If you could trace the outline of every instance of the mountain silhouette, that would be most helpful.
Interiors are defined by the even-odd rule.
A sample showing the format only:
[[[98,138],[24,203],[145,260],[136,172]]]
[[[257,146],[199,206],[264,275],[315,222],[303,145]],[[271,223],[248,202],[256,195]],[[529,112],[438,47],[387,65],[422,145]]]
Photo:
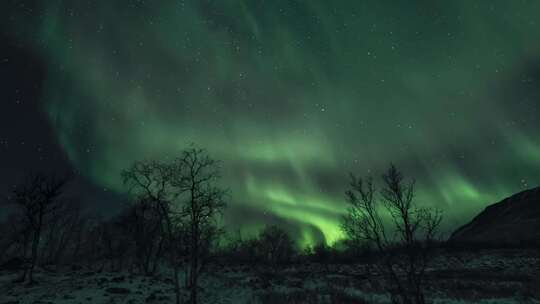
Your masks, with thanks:
[[[499,244],[523,244],[540,243],[540,187],[538,187],[517,193],[497,203],[491,205],[487,207],[470,222],[456,230],[450,237],[450,241],[474,243]]]

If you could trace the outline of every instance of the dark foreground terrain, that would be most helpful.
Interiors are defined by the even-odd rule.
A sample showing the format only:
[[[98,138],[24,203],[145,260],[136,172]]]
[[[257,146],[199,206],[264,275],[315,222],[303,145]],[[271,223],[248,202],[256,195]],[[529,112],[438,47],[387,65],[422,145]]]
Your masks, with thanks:
[[[334,264],[306,263],[273,268],[249,265],[221,266],[212,265],[202,282],[201,303],[388,303],[389,299],[378,283],[376,274],[367,276],[364,264]],[[474,252],[451,251],[439,254],[429,269],[427,295],[431,303],[540,303],[540,258],[537,250],[498,249]],[[172,283],[164,271],[152,278],[127,272],[98,272],[74,266],[66,267],[60,270],[39,269],[36,276],[37,283],[30,286],[12,282],[18,277],[17,272],[4,270],[0,272],[0,304],[48,303],[171,303],[175,300]]]

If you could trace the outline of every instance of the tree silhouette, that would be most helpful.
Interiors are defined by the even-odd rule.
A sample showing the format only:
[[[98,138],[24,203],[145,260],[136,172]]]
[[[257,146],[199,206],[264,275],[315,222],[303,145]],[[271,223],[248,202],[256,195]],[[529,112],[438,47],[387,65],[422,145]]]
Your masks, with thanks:
[[[146,275],[152,275],[156,272],[160,260],[164,252],[165,240],[163,236],[162,226],[160,220],[160,212],[150,204],[143,201],[137,201],[135,204],[127,208],[119,217],[117,221],[125,236],[130,239],[130,242],[133,247],[135,261],[140,270]]]
[[[186,236],[186,249],[189,261],[187,277],[187,281],[190,292],[190,303],[197,304],[197,296],[199,275],[203,269],[211,245],[220,232],[215,217],[222,212],[226,205],[225,199],[226,191],[217,185],[220,177],[218,162],[210,157],[205,150],[195,147],[191,147],[183,151],[182,156],[175,161],[176,165],[183,173],[180,179],[175,180],[174,185],[183,195],[182,210],[184,229]]]
[[[20,279],[21,283],[25,281],[28,276],[28,283],[34,283],[33,274],[39,255],[40,243],[42,235],[50,215],[56,211],[61,206],[59,198],[61,195],[67,182],[66,178],[58,178],[47,176],[43,174],[35,174],[30,176],[23,182],[13,188],[11,196],[8,199],[8,204],[14,205],[22,213],[25,225],[31,233],[30,256]],[[23,255],[27,256],[26,243]]]
[[[122,172],[122,176],[124,183],[128,188],[129,192],[135,195],[135,200],[139,203],[147,205],[157,215],[161,234],[149,244],[145,245],[151,247],[148,250],[154,251],[155,246],[159,247],[164,241],[168,247],[167,251],[169,262],[173,268],[173,281],[175,285],[176,303],[179,304],[181,295],[180,291],[179,276],[180,257],[178,255],[179,250],[177,223],[181,218],[175,210],[175,202],[180,193],[173,183],[182,179],[182,173],[181,168],[169,163],[154,161],[137,161],[130,168]]]
[[[184,260],[188,261],[187,269],[186,284],[190,291],[190,303],[197,303],[198,279],[210,250],[220,231],[217,224],[216,217],[225,207],[225,190],[216,185],[220,178],[218,162],[209,157],[205,150],[193,146],[182,151],[181,155],[170,162],[146,161],[135,162],[129,169],[122,172],[124,183],[135,197],[136,202],[145,206],[141,211],[149,208],[152,213],[157,214],[161,235],[166,242],[169,261],[174,270],[173,279],[175,284],[176,302],[180,303],[179,269]],[[162,243],[159,238],[154,238],[153,245],[145,244],[154,248],[144,248],[148,252],[161,250]]]
[[[382,263],[368,263],[369,274],[373,276],[373,271],[383,275],[386,290],[390,293],[393,303],[407,304],[412,303],[421,304],[425,303],[424,293],[425,275],[427,264],[430,258],[431,246],[443,217],[440,211],[427,208],[420,208],[416,206],[415,197],[415,181],[406,182],[402,174],[393,164],[382,177],[384,185],[379,194],[376,193],[372,178],[368,177],[364,179],[351,175],[351,189],[346,192],[349,209],[342,222],[342,229],[348,237],[358,245],[367,244],[375,248],[378,252]],[[387,213],[391,222],[390,232],[383,220],[383,210]],[[396,237],[389,237],[391,232]]]
[[[43,244],[41,252],[42,257],[41,259],[45,265],[54,265],[58,266],[62,261],[67,252],[70,247],[77,244],[76,235],[82,224],[83,219],[81,215],[81,206],[76,198],[63,198],[58,201],[57,206],[51,213],[47,222],[46,228],[43,232]]]
[[[290,261],[295,251],[294,242],[287,233],[287,232],[275,225],[271,225],[265,227],[260,233],[258,239],[259,251],[263,260],[269,263],[273,266],[276,266],[277,264]]]

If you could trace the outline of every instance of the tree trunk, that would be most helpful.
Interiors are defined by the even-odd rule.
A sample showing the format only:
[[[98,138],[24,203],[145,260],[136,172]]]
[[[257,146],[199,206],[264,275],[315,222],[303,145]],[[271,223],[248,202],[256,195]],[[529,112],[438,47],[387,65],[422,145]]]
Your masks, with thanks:
[[[30,239],[29,233],[24,232],[23,243],[23,251],[22,255],[25,263],[25,265],[23,269],[23,273],[20,278],[15,281],[17,282],[23,282],[25,281],[28,270],[27,259],[28,247],[29,237]]]
[[[32,242],[31,255],[31,259],[29,269],[29,283],[33,283],[33,273],[37,260],[38,252],[39,240],[41,232],[41,228],[39,227],[35,234],[34,238]]]
[[[191,260],[190,279],[190,300],[191,304],[197,304],[197,295],[198,279],[197,275],[198,269],[198,244],[200,236],[199,233],[198,221],[199,219],[198,213],[196,209],[195,192],[195,185],[192,184],[190,192],[191,196],[191,201],[190,199],[191,207],[191,245],[190,256]]]
[[[177,265],[175,263],[174,268],[174,281],[175,287],[174,285],[175,290],[176,304],[180,304],[181,303],[180,292],[179,274],[179,270]]]
[[[38,221],[32,244],[31,261],[29,272],[29,284],[33,283],[33,273],[35,265],[37,261],[38,253],[38,249],[41,236],[41,234],[43,223],[43,218],[44,214],[43,205],[39,205],[39,210]]]
[[[176,304],[180,304],[181,302],[180,286],[179,279],[179,270],[178,263],[175,258],[178,253],[178,248],[175,243],[174,236],[172,229],[172,223],[170,218],[168,212],[165,207],[161,202],[157,202],[160,209],[162,213],[161,216],[161,221],[165,220],[166,229],[167,229],[166,233],[169,243],[172,246],[171,251],[170,262],[174,269],[174,279],[173,277],[175,292]]]
[[[190,283],[191,297],[191,301],[189,301],[193,304],[196,304],[197,302],[198,281],[198,258],[196,252],[192,258],[191,265],[191,275],[190,273],[191,278]]]

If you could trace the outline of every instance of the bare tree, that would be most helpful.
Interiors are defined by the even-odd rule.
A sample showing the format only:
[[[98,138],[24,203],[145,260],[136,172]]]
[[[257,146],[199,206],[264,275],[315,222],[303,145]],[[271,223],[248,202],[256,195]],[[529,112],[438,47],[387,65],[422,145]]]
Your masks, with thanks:
[[[100,216],[98,216],[87,219],[84,223],[84,229],[80,233],[76,251],[73,256],[86,262],[86,267],[93,270],[97,263],[103,259],[104,251],[104,247],[102,239],[102,229],[103,221]],[[101,266],[102,269],[105,266]]]
[[[87,234],[89,227],[89,222],[92,220],[86,216],[81,216],[77,220],[77,221],[72,227],[72,232],[73,236],[71,250],[69,257],[70,262],[75,262],[81,264],[82,260],[82,250],[84,243],[84,239]],[[83,265],[78,265],[81,267]]]
[[[15,205],[24,216],[24,219],[31,232],[31,240],[30,249],[31,249],[28,266],[25,268],[20,281],[23,283],[28,275],[28,282],[33,284],[33,272],[39,256],[40,242],[48,217],[60,206],[59,199],[67,182],[67,179],[61,179],[47,176],[43,174],[35,174],[22,183],[14,187],[12,194],[8,199],[8,203]]]
[[[219,178],[219,171],[218,162],[210,158],[204,149],[192,147],[183,151],[181,155],[170,162],[145,161],[137,162],[130,168],[122,173],[124,182],[139,203],[150,208],[150,213],[156,212],[159,223],[160,238],[153,238],[154,249],[148,248],[144,249],[150,251],[159,251],[165,240],[169,262],[173,268],[173,281],[175,285],[176,302],[180,303],[179,269],[184,260],[188,260],[186,281],[191,293],[190,299],[192,303],[197,303],[198,276],[202,270],[211,247],[220,231],[217,226],[216,217],[225,206],[225,191],[216,185]]]
[[[153,275],[156,271],[164,250],[165,237],[163,237],[162,228],[160,220],[160,215],[157,209],[150,204],[139,201],[128,208],[124,213],[120,215],[117,221],[125,236],[130,239],[134,250],[135,261],[140,270],[146,275]]]
[[[41,255],[40,259],[42,262],[43,267],[53,265],[57,267],[62,263],[66,261],[66,253],[71,246],[75,245],[76,237],[76,233],[82,220],[81,207],[78,199],[65,197],[58,200],[56,207],[49,215],[49,219],[42,232],[42,242]]]
[[[123,181],[128,188],[129,192],[135,195],[135,200],[141,203],[146,204],[155,211],[158,216],[160,233],[158,238],[153,241],[152,246],[161,246],[162,242],[166,242],[169,262],[173,268],[173,281],[175,286],[176,304],[180,303],[180,296],[179,269],[180,263],[178,254],[177,229],[178,214],[175,210],[175,201],[179,195],[178,190],[173,184],[173,181],[177,181],[182,179],[182,170],[173,164],[155,161],[140,161],[135,163],[128,169],[122,172]]]
[[[286,231],[274,225],[270,225],[265,227],[260,233],[258,239],[258,248],[262,258],[272,266],[276,266],[277,264],[290,261],[295,252],[295,246],[293,241]]]
[[[425,286],[426,268],[430,258],[431,246],[436,236],[437,230],[442,220],[442,213],[438,210],[417,207],[415,200],[415,181],[406,182],[403,176],[393,164],[382,177],[384,185],[378,196],[371,177],[364,179],[351,175],[351,190],[346,192],[349,205],[348,211],[342,222],[342,228],[347,237],[359,245],[367,243],[378,251],[380,260],[368,265],[368,269],[373,281],[375,273],[382,275],[385,289],[389,292],[393,303],[407,304],[412,303],[425,304],[424,290]],[[383,220],[383,210],[387,212],[391,222],[389,226]]]
[[[19,264],[17,265],[10,265],[10,268],[20,266],[23,262],[27,252],[27,248],[30,242],[31,234],[31,229],[27,223],[26,219],[21,213],[10,213],[1,230],[3,232],[0,236],[2,239],[2,245],[0,249],[0,261],[12,264]]]
[[[185,245],[189,260],[187,281],[190,292],[190,303],[197,304],[198,279],[205,263],[205,259],[208,255],[209,249],[220,231],[216,221],[216,216],[222,212],[226,205],[225,200],[226,191],[217,185],[220,177],[218,162],[210,157],[205,150],[193,146],[183,151],[182,156],[175,161],[176,165],[183,173],[180,179],[175,180],[174,185],[182,195],[182,222],[187,237]]]

